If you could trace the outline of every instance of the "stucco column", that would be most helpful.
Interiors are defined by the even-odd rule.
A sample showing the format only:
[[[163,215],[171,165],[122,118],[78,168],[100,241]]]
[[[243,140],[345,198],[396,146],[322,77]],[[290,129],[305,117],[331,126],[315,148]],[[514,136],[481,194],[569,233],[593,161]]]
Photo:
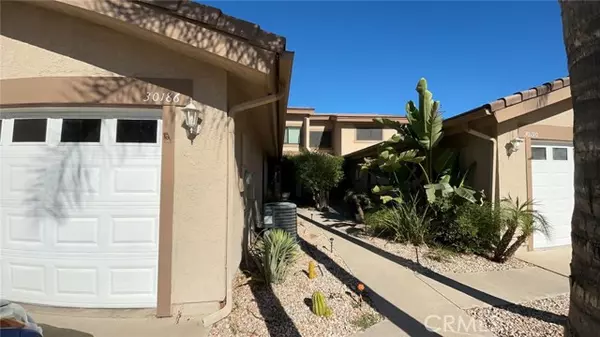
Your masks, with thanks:
[[[310,119],[307,115],[307,117],[304,117],[304,121],[303,126],[304,127],[303,132],[304,132],[303,143],[302,145],[305,149],[310,150],[310,143],[309,139],[310,135]]]

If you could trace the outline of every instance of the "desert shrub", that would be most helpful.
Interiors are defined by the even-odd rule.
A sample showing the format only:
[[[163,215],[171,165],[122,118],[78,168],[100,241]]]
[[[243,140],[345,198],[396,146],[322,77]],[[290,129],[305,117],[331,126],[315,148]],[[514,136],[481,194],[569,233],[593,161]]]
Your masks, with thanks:
[[[427,207],[423,208],[416,197],[412,197],[391,207],[385,207],[373,213],[367,215],[365,223],[368,231],[373,235],[390,239],[398,242],[409,243],[417,246],[426,243],[429,239],[430,223],[430,219],[427,213]]]
[[[387,219],[393,211],[393,209],[388,207],[383,207],[373,211],[365,214],[365,224],[366,230],[370,235],[380,237],[388,238],[392,237],[394,233],[393,229],[389,227],[386,221],[386,217]]]
[[[268,232],[260,239],[257,242],[254,254],[260,273],[266,282],[278,284],[284,282],[291,266],[297,261],[299,254],[299,247],[295,239],[286,231],[279,229],[275,229]]]
[[[445,216],[445,221],[437,222],[433,232],[434,240],[436,243],[454,251],[466,253],[474,253],[486,255],[493,251],[499,239],[500,230],[502,226],[502,209],[499,204],[494,207],[491,203],[487,202],[481,205],[469,203],[462,204],[451,211],[446,211]]]

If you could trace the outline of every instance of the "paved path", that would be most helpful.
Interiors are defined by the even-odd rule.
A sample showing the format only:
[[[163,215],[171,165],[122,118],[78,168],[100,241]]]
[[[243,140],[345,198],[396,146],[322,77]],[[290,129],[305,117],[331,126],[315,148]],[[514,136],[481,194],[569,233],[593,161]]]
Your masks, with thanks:
[[[30,312],[35,321],[41,326],[45,337],[166,337],[170,336],[187,337],[203,337],[208,336],[208,329],[203,327],[201,320],[193,320],[188,321],[182,318],[178,325],[173,318],[158,319],[153,317],[147,318],[112,318],[90,317],[78,317],[66,316],[61,314],[57,315],[46,313]]]
[[[377,308],[387,319],[355,337],[420,336],[494,336],[485,327],[465,313],[463,309],[475,306],[484,306],[526,301],[536,298],[568,292],[568,278],[536,268],[497,272],[441,275],[432,271],[417,273],[410,269],[409,261],[382,250],[332,227],[344,220],[340,219],[323,218],[319,212],[312,213],[299,208],[298,213],[303,225],[310,232],[334,238],[334,250],[343,258],[353,274],[366,285],[370,296]]]
[[[570,274],[570,264],[572,256],[572,251],[571,246],[566,246],[564,247],[560,247],[544,250],[538,250],[529,252],[527,251],[521,251],[517,252],[516,257],[539,267],[559,274],[568,277]]]

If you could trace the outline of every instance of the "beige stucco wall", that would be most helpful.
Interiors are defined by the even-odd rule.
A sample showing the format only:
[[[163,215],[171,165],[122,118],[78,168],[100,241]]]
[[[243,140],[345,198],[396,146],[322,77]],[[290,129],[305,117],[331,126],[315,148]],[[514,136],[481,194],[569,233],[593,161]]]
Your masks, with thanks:
[[[514,118],[498,125],[498,193],[500,197],[506,197],[510,194],[513,198],[517,197],[527,199],[527,174],[526,167],[527,163],[526,152],[523,145],[518,152],[513,153],[509,156],[507,155],[506,144],[523,133],[519,131],[530,126],[544,126],[569,127],[573,127],[573,112],[569,100],[559,104],[554,104],[518,118]],[[552,139],[552,135],[539,135],[540,138]]]
[[[223,300],[225,295],[225,251],[227,138],[226,126],[227,94],[227,75],[225,71],[180,55],[148,42],[137,40],[112,30],[83,21],[22,3],[2,3],[2,25],[0,71],[2,79],[29,77],[62,76],[116,76],[172,78],[186,78],[194,80],[193,97],[206,114],[199,135],[192,144],[187,138],[184,129],[180,128],[182,113],[177,113],[175,140],[174,224],[173,233],[172,280],[172,303],[203,303]],[[103,88],[80,88],[84,90],[103,90]],[[248,166],[257,169],[252,161]]]
[[[356,132],[357,128],[355,124],[349,123],[338,123],[340,129],[339,144],[339,155],[345,155],[354,152],[381,142],[382,141],[362,141],[356,140]],[[394,129],[385,128],[383,131],[383,140],[387,140],[394,135],[396,131]]]

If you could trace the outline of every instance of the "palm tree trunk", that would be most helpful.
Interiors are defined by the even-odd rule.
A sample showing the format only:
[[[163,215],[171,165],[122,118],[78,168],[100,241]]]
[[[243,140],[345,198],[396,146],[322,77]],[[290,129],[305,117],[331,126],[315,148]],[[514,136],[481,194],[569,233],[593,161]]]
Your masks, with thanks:
[[[572,223],[572,246],[573,250],[570,281],[570,304],[568,321],[565,330],[565,336],[582,337],[597,336],[600,329],[600,131],[600,57],[600,1],[578,2],[560,0],[565,45],[568,60],[574,116],[574,148],[575,174],[574,179],[575,199]]]
[[[499,262],[503,262],[502,258],[505,254],[505,252],[513,238],[518,226],[519,225],[515,224],[509,223],[508,227],[505,232],[497,246],[494,253],[493,260]]]
[[[516,252],[520,246],[521,247],[524,244],[526,239],[527,239],[528,235],[521,234],[517,239],[506,251],[502,257],[502,261],[504,262],[511,258]]]

